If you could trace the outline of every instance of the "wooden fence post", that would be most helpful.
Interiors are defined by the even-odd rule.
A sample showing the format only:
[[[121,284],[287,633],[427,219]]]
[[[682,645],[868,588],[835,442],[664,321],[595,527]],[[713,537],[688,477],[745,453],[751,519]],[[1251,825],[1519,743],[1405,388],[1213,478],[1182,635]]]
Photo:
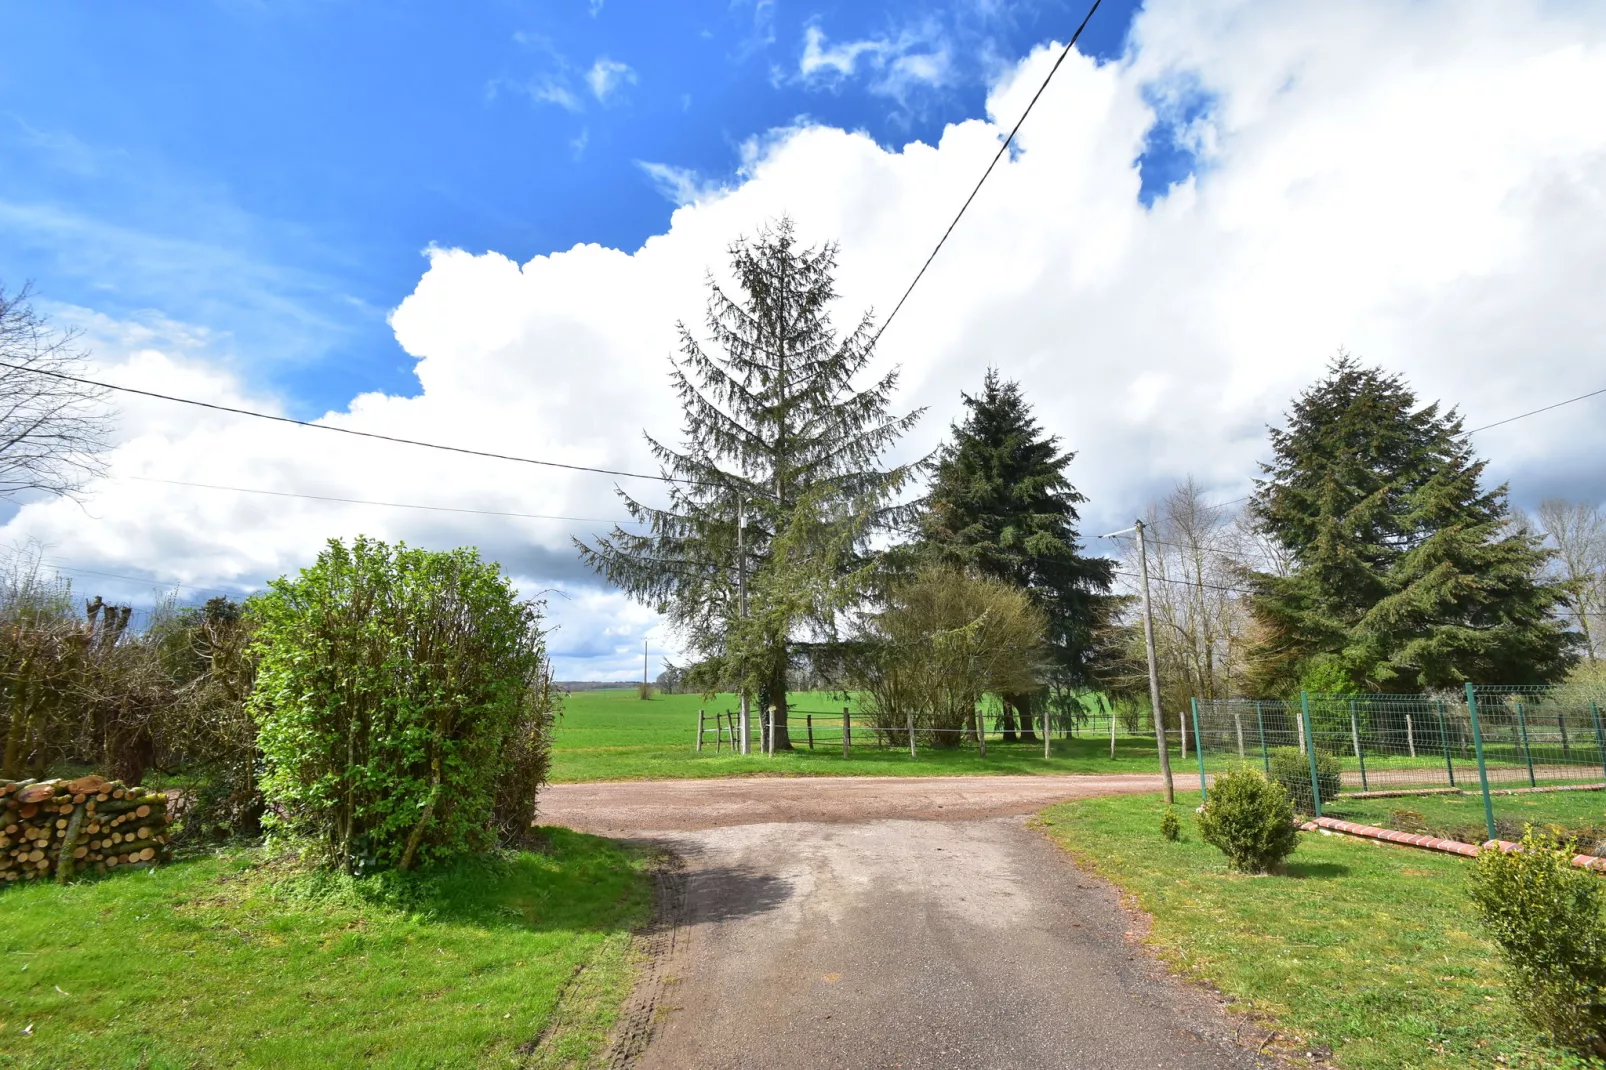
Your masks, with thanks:
[[[772,757],[776,754],[775,743],[775,727],[777,707],[773,704],[768,711],[768,730],[766,743],[768,756]]]
[[[912,707],[906,711],[908,736],[909,740],[909,749],[911,758],[917,757],[915,735],[914,721]]]
[[[1110,724],[1109,755],[1111,760],[1114,760],[1116,756],[1116,736],[1117,732],[1116,717],[1112,707],[1109,711]]]
[[[1186,714],[1179,710],[1179,735],[1181,746],[1181,757],[1183,761],[1186,761],[1188,755],[1187,744],[1187,735]]]
[[[848,707],[844,707],[842,716],[843,718],[843,757],[848,758],[851,741],[851,732],[850,713]]]
[[[703,745],[705,711],[699,708],[698,717],[698,723],[696,747],[696,752],[700,753]]]
[[[814,749],[814,740],[812,728],[812,713],[806,713],[807,744],[810,750]]]

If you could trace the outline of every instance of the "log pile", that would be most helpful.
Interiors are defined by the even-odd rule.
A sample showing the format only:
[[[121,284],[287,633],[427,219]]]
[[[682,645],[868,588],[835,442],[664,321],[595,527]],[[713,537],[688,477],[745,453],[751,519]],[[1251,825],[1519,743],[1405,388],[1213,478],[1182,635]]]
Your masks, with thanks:
[[[62,883],[86,871],[105,872],[128,866],[151,866],[169,858],[167,795],[93,776],[67,780],[0,782],[0,882],[53,878]]]

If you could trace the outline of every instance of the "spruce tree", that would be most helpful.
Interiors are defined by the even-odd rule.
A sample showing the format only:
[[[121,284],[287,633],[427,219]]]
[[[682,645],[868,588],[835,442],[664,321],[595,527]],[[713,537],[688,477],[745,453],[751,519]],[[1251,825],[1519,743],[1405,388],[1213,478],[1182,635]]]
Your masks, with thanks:
[[[1079,539],[1077,506],[1085,501],[1064,473],[1075,454],[1060,451],[1058,437],[1043,434],[1017,382],[1002,381],[995,370],[988,370],[979,396],[961,395],[967,411],[962,422],[951,425],[952,440],[941,449],[922,524],[922,544],[931,557],[1024,589],[1047,615],[1051,670],[1062,684],[1079,685],[1087,682],[1096,629],[1107,615],[1113,564],[1105,559],[1083,555]],[[1025,738],[1033,738],[1027,694],[1005,696],[1006,738],[1013,736],[1013,714],[1020,711]]]
[[[1463,683],[1547,682],[1567,671],[1574,637],[1555,618],[1562,590],[1541,575],[1548,556],[1538,539],[1512,525],[1506,486],[1482,490],[1485,462],[1474,456],[1457,412],[1422,405],[1404,380],[1340,354],[1322,380],[1296,398],[1285,428],[1270,431],[1275,460],[1265,466],[1251,510],[1258,525],[1287,549],[1295,566],[1287,577],[1256,574],[1251,604],[1261,641],[1252,661],[1256,686],[1272,692],[1302,685],[1406,692]]]
[[[896,369],[861,388],[855,382],[873,358],[872,317],[866,312],[853,331],[840,338],[831,320],[837,247],[799,248],[792,221],[785,219],[728,249],[739,299],[710,279],[706,326],[712,345],[705,345],[681,322],[679,358],[671,358],[671,381],[683,413],[683,443],[678,449],[646,436],[666,479],[668,505],[660,509],[619,491],[632,517],[648,529],[638,533],[618,528],[592,545],[576,542],[585,560],[628,593],[652,605],[679,629],[702,670],[701,685],[757,692],[760,711],[775,710],[775,747],[788,750],[787,690],[793,643],[801,633],[826,634],[866,577],[862,549],[867,539],[900,516],[893,499],[912,477],[912,466],[882,467],[880,457],[921,414],[891,415]],[[745,575],[749,606],[743,615],[736,586],[739,572]],[[738,560],[737,514],[745,518]]]

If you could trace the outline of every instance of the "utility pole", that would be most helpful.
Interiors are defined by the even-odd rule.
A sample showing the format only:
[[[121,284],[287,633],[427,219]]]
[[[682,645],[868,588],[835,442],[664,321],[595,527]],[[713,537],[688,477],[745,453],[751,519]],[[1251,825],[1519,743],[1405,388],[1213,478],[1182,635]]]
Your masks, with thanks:
[[[745,620],[747,616],[747,599],[744,536],[744,502],[739,494],[737,500],[737,540],[738,606],[740,619]],[[740,732],[741,736],[740,753],[744,755],[750,755],[750,717],[749,698],[744,677],[742,684],[742,690],[740,698]]]
[[[649,696],[647,689],[649,685],[648,672],[648,641],[644,636],[643,645],[643,666],[642,689],[642,698]]]
[[[1156,658],[1146,551],[1144,536],[1145,525],[1139,519],[1135,525],[1137,545],[1139,550],[1144,626],[1150,693],[1160,768],[1164,783],[1164,793],[1168,804],[1174,803],[1175,796],[1163,718]]]

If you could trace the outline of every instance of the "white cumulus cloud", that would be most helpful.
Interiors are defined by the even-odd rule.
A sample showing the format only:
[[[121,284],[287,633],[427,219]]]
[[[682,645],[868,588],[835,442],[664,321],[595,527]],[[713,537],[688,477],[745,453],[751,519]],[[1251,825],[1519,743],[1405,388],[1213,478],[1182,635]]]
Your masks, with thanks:
[[[603,56],[597,58],[586,74],[586,80],[594,97],[600,102],[605,103],[625,84],[633,84],[638,80],[635,71],[627,64]]]
[[[1267,450],[1265,428],[1340,346],[1407,376],[1424,397],[1459,404],[1475,426],[1602,386],[1606,310],[1606,66],[1606,7],[1521,0],[1357,0],[1344,4],[1154,0],[1138,18],[1123,61],[1068,60],[1021,133],[1020,153],[999,167],[882,341],[876,372],[903,365],[901,408],[931,405],[927,421],[899,450],[905,456],[931,449],[990,364],[1022,382],[1043,424],[1079,454],[1070,475],[1089,497],[1085,531],[1122,527],[1150,497],[1188,473],[1225,499],[1243,494]],[[419,396],[362,395],[324,423],[630,472],[652,470],[641,429],[675,440],[679,424],[666,376],[676,320],[700,323],[706,270],[725,279],[725,246],[785,212],[809,241],[841,241],[838,324],[895,302],[1058,53],[1050,42],[1005,72],[988,97],[988,117],[950,125],[937,142],[887,150],[863,134],[808,124],[754,138],[732,188],[699,198],[696,176],[663,168],[656,177],[683,202],[666,230],[632,251],[583,244],[518,263],[500,254],[433,249],[416,288],[391,315],[397,340],[417,362]],[[570,544],[620,515],[613,484],[655,499],[653,484],[437,453],[140,401],[128,403],[110,478],[84,503],[30,501],[5,524],[5,541],[38,540],[52,558],[117,575],[158,576],[206,587],[249,585],[308,561],[325,537],[363,533],[427,545],[474,544],[506,566],[528,593],[548,590],[562,677],[633,676],[644,632],[658,649],[674,645],[650,612],[603,588],[579,563]],[[1606,500],[1606,421],[1598,398],[1482,433],[1476,443],[1521,501],[1556,492]],[[106,377],[151,389],[268,408],[207,350],[204,332],[105,329],[95,341]],[[1146,208],[1137,164],[1157,120],[1179,125],[1176,141],[1207,159]],[[403,510],[178,487],[154,479],[577,518],[554,520]],[[1163,117],[1179,86],[1209,108]]]

